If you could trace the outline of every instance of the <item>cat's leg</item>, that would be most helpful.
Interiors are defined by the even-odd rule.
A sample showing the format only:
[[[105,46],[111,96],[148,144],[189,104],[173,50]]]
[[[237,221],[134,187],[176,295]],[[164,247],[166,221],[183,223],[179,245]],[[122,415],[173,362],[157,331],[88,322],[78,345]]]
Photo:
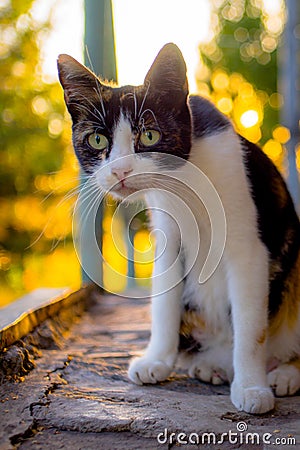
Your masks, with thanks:
[[[179,332],[181,317],[182,280],[182,267],[176,246],[171,245],[162,252],[158,240],[156,247],[156,252],[162,255],[155,261],[154,271],[152,279],[152,300],[151,309],[152,315],[151,336],[150,341],[143,356],[132,360],[129,367],[128,374],[130,379],[137,384],[150,383],[155,383],[165,380],[170,374],[173,369],[178,354],[179,336]]]
[[[130,379],[137,384],[150,383],[155,383],[165,380],[170,374],[173,369],[177,356],[178,350],[179,332],[181,309],[180,305],[182,286],[177,286],[164,294],[152,297],[152,317],[151,338],[143,356],[132,360],[130,364],[128,374]]]
[[[231,388],[231,398],[234,405],[240,410],[256,414],[264,413],[274,408],[274,396],[267,382],[266,363],[267,320],[268,282],[268,260],[267,251],[258,239],[249,242],[245,241],[237,247],[238,252],[230,254],[230,263],[228,267],[228,274],[229,292],[232,310],[232,318],[234,338],[233,364],[234,368],[234,378]]]
[[[287,363],[280,365],[268,373],[268,381],[276,396],[283,396],[294,395],[300,388],[300,357]]]

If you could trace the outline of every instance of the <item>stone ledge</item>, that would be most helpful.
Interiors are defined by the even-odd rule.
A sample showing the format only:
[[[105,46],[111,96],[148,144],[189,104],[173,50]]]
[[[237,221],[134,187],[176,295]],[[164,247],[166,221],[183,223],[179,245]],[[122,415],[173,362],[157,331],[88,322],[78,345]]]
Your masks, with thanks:
[[[54,326],[55,318],[47,320],[24,340],[42,333],[42,345],[48,346],[36,362],[36,368],[23,377],[23,382],[13,383],[6,379],[0,387],[0,449],[25,450],[35,448],[50,450],[56,448],[97,450],[101,448],[112,450],[123,448],[134,450],[164,448],[169,449],[182,448],[189,449],[216,448],[220,450],[241,448],[251,450],[275,447],[275,439],[285,440],[277,448],[300,448],[300,397],[276,399],[275,410],[261,416],[254,416],[236,410],[230,401],[228,386],[213,386],[188,377],[186,373],[174,373],[165,381],[156,385],[137,386],[128,381],[127,370],[130,359],[139,354],[147,344],[150,332],[149,300],[95,294],[91,295],[95,300],[88,310],[70,329],[65,337],[52,342],[47,330],[48,323]],[[179,444],[179,438],[183,432],[194,439],[195,433],[201,438],[206,436],[205,445]],[[243,442],[229,443],[229,432],[237,433],[239,422],[244,426]],[[256,434],[260,439],[259,444],[245,443],[247,432]],[[225,432],[228,439],[218,445],[214,445],[207,434],[212,432],[219,443]],[[270,437],[270,445],[264,443],[263,436]],[[288,439],[294,439],[295,444],[286,445]]]
[[[48,318],[55,316],[60,311],[64,308],[69,308],[78,303],[85,303],[89,294],[95,287],[92,284],[77,291],[73,291],[67,288],[54,289],[48,288],[38,289],[5,307],[0,309],[0,351],[2,351],[27,335]]]
[[[2,307],[0,325],[0,383],[5,379],[21,380],[23,376],[29,373],[35,366],[35,359],[41,356],[41,349],[61,348],[64,342],[64,338],[72,323],[76,321],[93,300],[93,291],[97,289],[93,284],[74,292],[69,289],[38,289],[5,308]]]

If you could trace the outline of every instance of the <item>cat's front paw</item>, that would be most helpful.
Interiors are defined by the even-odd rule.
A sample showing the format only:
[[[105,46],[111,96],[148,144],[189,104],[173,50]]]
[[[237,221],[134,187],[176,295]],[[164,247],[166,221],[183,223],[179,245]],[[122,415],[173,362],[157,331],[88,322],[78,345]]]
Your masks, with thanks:
[[[294,395],[300,388],[300,373],[299,369],[295,366],[291,364],[283,364],[272,370],[268,375],[268,380],[269,384],[273,389],[276,396],[281,396]]]
[[[158,382],[163,381],[169,376],[173,369],[163,361],[159,360],[151,359],[149,357],[143,356],[144,357],[137,358],[131,361],[129,368],[128,373],[130,380],[139,385],[150,383],[150,384],[154,384]]]
[[[248,413],[255,414],[262,414],[268,412],[274,408],[274,396],[270,388],[257,386],[245,388],[233,382],[231,386],[231,400],[232,402],[238,410],[242,410]]]
[[[228,379],[226,374],[224,370],[220,368],[214,367],[210,365],[203,362],[201,364],[197,363],[191,365],[189,369],[189,376],[196,378],[204,382],[211,383],[214,385],[220,385],[225,383]]]

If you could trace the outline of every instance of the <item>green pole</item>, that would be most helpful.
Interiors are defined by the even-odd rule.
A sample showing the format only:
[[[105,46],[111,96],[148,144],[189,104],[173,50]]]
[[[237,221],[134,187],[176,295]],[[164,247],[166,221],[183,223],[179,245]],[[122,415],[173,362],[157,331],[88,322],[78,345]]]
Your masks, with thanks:
[[[85,0],[85,64],[91,68],[96,74],[105,79],[117,81],[117,76],[115,50],[112,7],[111,0]]]
[[[112,8],[111,0],[85,0],[85,34],[84,38],[85,50],[85,63],[91,70],[104,79],[117,81],[117,77]],[[84,243],[81,248],[82,274],[82,278],[83,282],[96,281],[98,285],[103,286],[103,269],[101,260],[99,260],[99,250],[100,249],[102,255],[102,238],[103,234],[102,229],[103,207],[101,204],[97,212],[96,223],[88,223],[93,221],[93,217],[81,217],[80,223],[84,223],[85,230],[90,230],[84,234]],[[85,216],[89,199],[84,197],[80,206],[80,214]],[[99,249],[97,249],[94,244],[90,231],[94,229],[96,233]],[[83,188],[86,180],[83,173],[81,176],[81,187]]]
[[[300,108],[300,90],[299,86],[300,74],[300,46],[299,31],[297,36],[297,29],[299,30],[300,22],[300,9],[299,0],[286,0],[287,16],[287,21],[283,37],[283,42],[281,46],[280,53],[281,60],[279,65],[280,69],[280,77],[281,85],[279,89],[283,95],[284,99],[284,105],[281,111],[281,120],[284,125],[289,128],[291,135],[290,141],[286,144],[288,160],[288,185],[299,214],[300,214],[300,199],[299,176],[296,164],[296,149],[299,144],[300,138],[299,126]]]

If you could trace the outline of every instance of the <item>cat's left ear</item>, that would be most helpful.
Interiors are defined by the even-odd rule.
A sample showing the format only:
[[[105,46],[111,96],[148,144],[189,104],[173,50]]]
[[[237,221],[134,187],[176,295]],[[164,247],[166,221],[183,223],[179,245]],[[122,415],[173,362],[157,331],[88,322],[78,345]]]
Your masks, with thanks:
[[[150,83],[150,90],[157,90],[161,96],[171,96],[178,102],[181,98],[185,103],[188,92],[188,83],[186,73],[186,65],[181,52],[175,44],[169,43],[164,46],[159,52],[145,78],[144,84],[146,85]]]
[[[69,55],[60,54],[57,61],[59,78],[61,84],[64,90],[64,94],[65,102],[72,117],[74,119],[79,110],[77,105],[82,102],[82,100],[90,97],[101,85],[99,80],[92,72]]]

